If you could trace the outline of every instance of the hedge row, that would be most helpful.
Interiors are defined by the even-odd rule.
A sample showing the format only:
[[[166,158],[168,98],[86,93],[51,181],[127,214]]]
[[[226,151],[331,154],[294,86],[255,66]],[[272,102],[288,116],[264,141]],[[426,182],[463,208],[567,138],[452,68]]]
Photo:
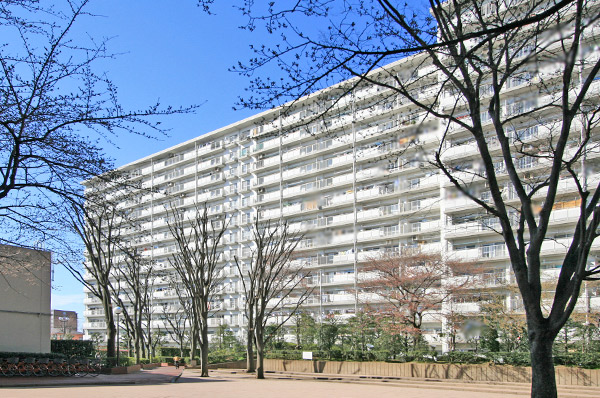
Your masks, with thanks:
[[[67,358],[67,356],[61,353],[41,353],[21,352],[0,352],[0,359],[7,358],[15,357],[24,358],[30,357],[39,358],[47,358],[51,359],[60,358]]]
[[[461,363],[466,364],[489,363],[519,366],[531,366],[530,354],[526,352],[487,352],[483,353],[465,352],[451,352],[440,355],[432,352],[416,352],[390,357],[389,353],[385,351],[354,352],[350,351],[328,351],[312,351],[314,360],[366,361],[411,362]],[[554,353],[554,361],[556,365],[560,365],[593,369],[600,368],[600,353]],[[266,357],[272,359],[280,359],[297,360],[302,359],[302,351],[292,350],[267,351]]]
[[[96,353],[93,341],[87,340],[51,340],[51,352],[63,354],[67,356],[81,357],[85,357],[89,358],[94,357]]]

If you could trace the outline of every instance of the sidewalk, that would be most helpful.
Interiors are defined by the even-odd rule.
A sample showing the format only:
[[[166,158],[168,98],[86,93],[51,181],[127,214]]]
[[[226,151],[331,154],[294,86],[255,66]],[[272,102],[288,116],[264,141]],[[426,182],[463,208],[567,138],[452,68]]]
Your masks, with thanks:
[[[380,386],[386,386],[394,388],[415,390],[431,393],[435,396],[443,391],[447,394],[451,392],[465,394],[470,393],[483,397],[502,395],[507,396],[530,396],[531,385],[527,383],[505,382],[468,382],[460,380],[449,380],[368,375],[349,375],[314,373],[305,373],[289,371],[266,371],[264,376],[268,379],[326,382],[333,384]],[[578,386],[562,386],[558,385],[558,396],[566,398],[593,398],[600,397],[600,387]],[[219,369],[211,371],[211,376],[220,376],[226,378],[251,378],[255,376],[247,374],[244,369]],[[191,369],[186,372],[186,376],[194,373],[195,369]]]
[[[287,398],[330,398],[334,396],[353,397],[375,396],[379,398],[396,398],[400,396],[415,398],[479,398],[526,397],[530,395],[530,385],[525,383],[487,383],[376,376],[342,375],[315,373],[277,372],[266,372],[266,380],[257,380],[254,375],[248,374],[242,369],[223,369],[211,370],[209,378],[200,377],[200,369],[176,369],[171,366],[142,371],[133,374],[115,375],[100,375],[96,377],[26,377],[0,378],[0,396],[8,398],[100,398],[163,398],[167,396],[190,396],[196,394],[226,398],[238,398],[242,395],[252,398],[279,398],[284,390]],[[560,398],[594,398],[600,396],[600,387],[585,387],[561,386],[558,391]]]
[[[32,376],[28,377],[15,376],[11,377],[0,377],[0,388],[27,387],[45,387],[68,386],[107,385],[153,384],[158,384],[171,383],[177,380],[183,371],[183,367],[176,369],[172,365],[167,367],[160,367],[150,370],[142,370],[136,373],[115,375],[107,374],[101,374],[96,377],[87,376],[81,377],[68,377],[64,376],[52,377],[47,376],[41,377]]]

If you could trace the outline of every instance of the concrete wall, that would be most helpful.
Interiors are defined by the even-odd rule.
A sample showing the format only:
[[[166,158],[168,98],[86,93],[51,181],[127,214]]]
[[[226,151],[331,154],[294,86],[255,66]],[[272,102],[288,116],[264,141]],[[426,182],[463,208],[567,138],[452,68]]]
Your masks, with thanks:
[[[531,367],[519,367],[504,365],[491,365],[487,364],[477,365],[414,363],[357,362],[311,361],[265,359],[265,367],[266,371],[281,371],[349,375],[369,375],[411,378],[449,379],[467,381],[490,382],[518,382],[531,383]],[[556,367],[556,384],[564,385],[600,386],[600,369],[586,369],[563,367]]]
[[[44,251],[24,249],[0,244],[0,351],[17,352],[50,352],[50,306],[51,284],[51,253]]]

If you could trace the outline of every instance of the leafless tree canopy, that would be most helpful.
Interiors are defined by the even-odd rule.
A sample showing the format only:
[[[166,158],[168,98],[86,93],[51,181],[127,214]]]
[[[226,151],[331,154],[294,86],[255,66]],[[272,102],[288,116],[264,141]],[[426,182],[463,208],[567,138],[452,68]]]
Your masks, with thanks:
[[[113,164],[104,154],[102,146],[110,143],[116,134],[129,133],[152,136],[165,134],[159,119],[150,117],[189,112],[194,108],[181,108],[161,107],[158,103],[141,110],[129,110],[122,108],[118,101],[117,89],[102,70],[97,70],[96,65],[112,58],[105,40],[84,39],[85,35],[74,35],[74,27],[94,17],[86,12],[87,0],[67,0],[52,4],[31,0],[8,0],[0,4],[0,138],[0,228],[7,233],[0,237],[0,242],[27,245],[36,240],[45,240],[57,234],[52,227],[57,215],[51,212],[59,198],[81,197],[80,182],[110,170]]]
[[[301,235],[291,232],[287,223],[281,220],[261,222],[257,216],[253,226],[253,248],[251,257],[248,262],[242,263],[236,256],[235,260],[240,275],[245,298],[245,315],[248,322],[247,349],[248,371],[254,370],[252,342],[256,346],[257,354],[257,378],[264,378],[264,345],[273,336],[264,334],[267,325],[275,326],[275,330],[280,329],[294,314],[313,291],[304,285],[309,273],[300,266],[294,266],[291,262],[294,252],[302,237]]]
[[[150,346],[152,338],[150,334],[150,326],[152,311],[152,302],[151,297],[153,293],[155,280],[159,276],[156,271],[154,262],[150,259],[145,257],[135,249],[128,247],[122,253],[122,261],[116,266],[113,275],[114,281],[110,287],[117,303],[123,310],[123,315],[126,322],[129,336],[132,341],[137,363],[143,357],[151,358]]]
[[[169,219],[168,224],[169,230],[175,242],[175,252],[170,259],[170,263],[182,288],[178,293],[180,301],[189,300],[186,304],[191,311],[192,358],[194,356],[197,341],[199,343],[201,356],[202,376],[208,376],[208,317],[210,309],[210,304],[218,290],[222,280],[222,267],[219,262],[222,251],[220,244],[222,238],[227,228],[228,221],[223,219],[216,219],[210,216],[206,204],[202,208],[198,205],[186,213],[184,209],[175,207],[168,209]]]
[[[116,329],[114,321],[113,305],[119,303],[114,294],[115,290],[119,293],[120,287],[114,284],[115,278],[126,258],[131,261],[133,253],[125,236],[127,232],[132,226],[128,212],[118,205],[124,191],[129,190],[129,186],[120,184],[126,177],[114,171],[105,175],[103,184],[89,186],[85,199],[67,201],[69,210],[63,217],[63,224],[83,242],[85,260],[82,267],[69,259],[78,258],[78,246],[71,248],[73,253],[60,260],[77,280],[81,282],[92,294],[100,300],[107,326],[108,335],[107,348],[107,354],[110,358],[115,356],[114,346]],[[108,198],[105,190],[109,187],[114,188],[113,197]]]

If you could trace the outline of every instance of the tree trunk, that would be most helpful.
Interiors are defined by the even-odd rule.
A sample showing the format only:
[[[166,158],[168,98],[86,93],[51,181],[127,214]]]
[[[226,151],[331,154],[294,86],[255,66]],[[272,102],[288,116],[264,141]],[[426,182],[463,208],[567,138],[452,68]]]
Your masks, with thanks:
[[[190,360],[194,360],[195,359],[197,355],[196,350],[197,352],[197,328],[194,324],[191,329],[191,345],[190,356]]]
[[[557,398],[557,393],[555,375],[555,371],[553,361],[552,349],[554,338],[549,332],[541,330],[530,330],[529,334],[530,348],[530,354],[532,369],[532,377],[531,398]]]
[[[256,335],[256,342],[255,340],[256,346],[257,355],[256,368],[256,379],[264,379],[264,344],[263,340],[262,333],[258,332]]]
[[[115,348],[116,332],[113,309],[110,300],[110,293],[107,287],[101,287],[101,292],[102,294],[100,298],[102,302],[102,306],[105,314],[105,319],[107,327],[107,358],[114,358],[116,354]]]
[[[108,358],[112,358],[116,357],[115,342],[116,344],[116,328],[113,320],[111,318],[110,322],[107,318],[107,356]]]
[[[246,373],[254,373],[256,369],[255,365],[254,356],[253,343],[254,345],[254,330],[253,313],[250,311],[248,318],[247,341],[246,350],[247,362]]]
[[[134,343],[134,347],[136,359],[136,364],[138,364],[140,363],[141,355],[140,338],[138,333],[136,333],[135,341]]]
[[[254,350],[253,349],[253,339],[251,336],[248,340],[246,349],[247,359],[247,366],[246,371],[247,373],[251,373],[255,372]]]
[[[202,326],[201,335],[200,353],[201,355],[201,377],[209,377],[208,364],[208,353],[209,349],[208,332],[206,325],[207,319],[205,319],[203,328]]]

